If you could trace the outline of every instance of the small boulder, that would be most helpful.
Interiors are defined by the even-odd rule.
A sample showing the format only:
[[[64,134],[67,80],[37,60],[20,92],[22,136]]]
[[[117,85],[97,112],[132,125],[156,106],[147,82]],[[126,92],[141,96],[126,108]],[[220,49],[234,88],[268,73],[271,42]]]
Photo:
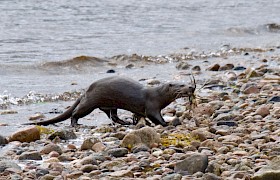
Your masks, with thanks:
[[[112,177],[117,178],[128,177],[133,178],[133,176],[134,176],[132,171],[128,170],[120,170],[118,171],[113,172],[109,175]]]
[[[201,70],[200,66],[194,66],[192,69],[192,71],[199,71],[197,72],[201,71]]]
[[[81,150],[87,150],[92,149],[93,145],[98,142],[100,142],[100,140],[96,138],[88,138],[86,139],[85,139],[81,146]]]
[[[96,152],[101,152],[105,150],[106,148],[106,147],[102,142],[98,142],[94,144],[91,149]]]
[[[18,164],[10,160],[0,160],[0,173],[4,172],[6,169],[11,168],[21,170],[21,168],[22,167],[18,166]]]
[[[131,149],[137,145],[143,144],[150,148],[154,146],[154,144],[159,143],[160,143],[160,135],[156,132],[154,128],[150,127],[143,127],[143,128],[133,131],[127,134],[122,141],[121,146],[124,147]]]
[[[4,145],[8,143],[8,139],[7,141],[6,137],[0,135],[0,145]]]
[[[28,127],[22,130],[20,130],[16,132],[9,137],[9,141],[11,142],[12,141],[29,142],[32,142],[40,139],[40,132],[36,126],[30,126],[32,127]]]
[[[126,155],[127,153],[128,155],[128,149],[124,148],[113,148],[115,149],[111,149],[107,151],[108,154],[113,156],[116,157],[122,157]]]
[[[220,65],[219,64],[215,64],[207,68],[207,70],[212,71],[218,71],[220,67]]]
[[[204,173],[208,165],[208,158],[206,155],[197,153],[194,153],[182,161],[180,161],[175,164],[175,169],[174,167],[175,172],[181,173],[184,174],[193,174],[197,172],[202,172]]]
[[[261,105],[258,109],[257,107],[256,114],[258,115],[262,115],[260,116],[264,117],[270,114],[269,107],[266,105]]]
[[[48,154],[53,151],[55,151],[60,154],[62,154],[62,150],[60,146],[56,144],[51,143],[49,144],[48,144],[42,148],[43,149],[39,152],[43,154]]]
[[[42,160],[42,158],[41,154],[37,151],[33,151],[29,152],[24,152],[19,156],[19,160]]]
[[[45,116],[41,113],[37,113],[29,117],[29,121],[30,119],[31,121],[45,118]]]
[[[179,62],[176,66],[177,69],[182,70],[186,70],[190,68],[190,65],[186,62]]]
[[[219,68],[219,72],[220,71],[230,70],[234,68],[234,65],[232,64],[226,64],[222,66]]]
[[[262,167],[259,171],[256,172],[252,178],[252,180],[279,180],[280,178],[280,156],[276,156],[278,157],[273,158],[270,163],[266,166]]]
[[[48,138],[48,139],[52,140],[56,138],[57,137],[58,137],[63,140],[76,139],[77,137],[73,130],[62,129],[60,130],[59,130],[51,134]]]

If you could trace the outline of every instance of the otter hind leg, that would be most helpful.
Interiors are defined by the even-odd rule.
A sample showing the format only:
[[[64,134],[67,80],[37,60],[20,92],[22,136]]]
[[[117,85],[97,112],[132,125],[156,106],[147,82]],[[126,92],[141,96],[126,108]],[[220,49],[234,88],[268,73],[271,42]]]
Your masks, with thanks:
[[[118,123],[122,125],[127,125],[131,124],[120,119],[119,118],[117,114],[117,109],[115,108],[100,108],[101,111],[102,109],[103,113],[104,111],[110,120],[111,118],[113,122]]]
[[[71,118],[71,126],[75,126],[78,125],[78,119],[84,117],[92,112],[96,107],[88,104],[86,100],[84,99],[82,99],[80,103],[78,105],[73,111]]]

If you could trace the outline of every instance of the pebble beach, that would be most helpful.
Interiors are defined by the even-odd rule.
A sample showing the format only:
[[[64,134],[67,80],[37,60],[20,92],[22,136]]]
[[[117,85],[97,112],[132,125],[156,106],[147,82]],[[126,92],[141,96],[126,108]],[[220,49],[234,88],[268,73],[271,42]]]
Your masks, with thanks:
[[[99,126],[82,125],[74,128],[68,126],[69,121],[48,126],[19,126],[16,131],[7,136],[0,135],[1,154],[0,161],[0,179],[39,179],[43,180],[76,179],[86,180],[91,179],[157,179],[172,180],[203,179],[207,180],[234,179],[254,180],[279,179],[280,175],[280,120],[280,51],[278,46],[270,48],[227,48],[211,53],[181,53],[158,57],[136,55],[114,58],[124,69],[135,68],[147,68],[151,66],[166,66],[173,67],[172,81],[183,81],[193,74],[197,84],[195,106],[190,106],[187,98],[178,99],[162,110],[163,117],[170,125],[166,127],[147,125],[142,118],[137,125],[124,126],[110,122]],[[147,86],[156,86],[164,82],[159,74],[153,78],[140,79]],[[44,118],[43,113],[35,113],[28,118],[32,120],[38,120]],[[69,101],[78,97],[79,93],[64,99],[63,93],[57,101]],[[5,108],[1,112],[1,118],[17,112]],[[131,115],[127,112],[122,112],[120,117],[131,121]],[[9,123],[1,123],[1,126],[9,128]],[[96,117],[89,117],[90,121],[97,121]],[[51,101],[45,97],[46,103]],[[113,65],[111,60],[108,65]],[[7,100],[6,106],[10,106]]]

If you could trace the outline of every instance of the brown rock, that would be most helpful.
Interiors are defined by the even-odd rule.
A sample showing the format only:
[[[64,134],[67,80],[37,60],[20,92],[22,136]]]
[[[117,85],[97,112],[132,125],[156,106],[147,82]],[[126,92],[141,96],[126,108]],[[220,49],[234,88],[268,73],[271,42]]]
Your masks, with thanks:
[[[201,103],[203,104],[199,104],[194,110],[195,114],[204,115],[206,115],[211,116],[214,112],[215,111],[214,107],[210,104],[206,103]]]
[[[156,132],[154,128],[150,127],[143,127],[143,128],[133,131],[127,134],[122,141],[121,146],[130,149],[137,145],[142,144],[144,144],[150,148],[156,143],[160,143],[160,135]]]
[[[52,152],[52,151],[56,151],[57,153],[62,154],[62,150],[59,145],[51,143],[49,144],[48,144],[42,148],[43,149],[39,152],[42,154],[48,154]]]
[[[220,67],[220,65],[219,64],[215,64],[207,68],[207,70],[212,71],[218,71]]]
[[[132,179],[133,175],[132,171],[128,170],[119,170],[121,171],[116,171],[110,174],[111,177],[121,178],[122,177],[131,177]]]
[[[234,65],[232,64],[227,64],[222,66],[219,68],[219,72],[220,71],[230,70],[234,68]]]
[[[243,89],[245,90],[241,91],[245,94],[256,94],[260,92],[260,90],[256,85],[253,85],[249,86]]]
[[[88,138],[86,139],[85,139],[81,146],[81,150],[85,150],[92,149],[92,146],[96,143],[101,141],[96,138]]]
[[[9,137],[9,141],[11,142],[12,141],[29,142],[32,142],[40,139],[40,131],[35,127],[37,126],[31,126],[33,127],[28,127],[22,130],[20,130],[16,132]]]
[[[29,117],[29,120],[36,120],[41,119],[46,117],[44,115],[40,113],[37,113]]]
[[[99,142],[95,143],[92,147],[92,150],[96,152],[101,152],[105,150],[106,146],[101,142]]]
[[[256,114],[258,115],[262,115],[260,116],[264,117],[270,114],[269,107],[266,105],[262,105],[256,110]]]

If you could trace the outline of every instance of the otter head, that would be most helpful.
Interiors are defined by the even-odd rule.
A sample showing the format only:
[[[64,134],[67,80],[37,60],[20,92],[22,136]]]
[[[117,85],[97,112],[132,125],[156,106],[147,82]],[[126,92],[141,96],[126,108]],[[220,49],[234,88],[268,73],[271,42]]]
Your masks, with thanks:
[[[171,83],[169,84],[170,92],[173,92],[176,98],[184,97],[188,97],[193,96],[194,93],[196,88],[194,87],[196,86],[190,86],[183,84],[173,84]]]

